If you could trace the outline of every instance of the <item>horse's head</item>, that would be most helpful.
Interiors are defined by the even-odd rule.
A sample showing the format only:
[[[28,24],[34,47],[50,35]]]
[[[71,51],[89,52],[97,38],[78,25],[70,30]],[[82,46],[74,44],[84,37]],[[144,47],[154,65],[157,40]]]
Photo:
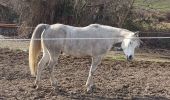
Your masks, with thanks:
[[[139,47],[140,43],[140,40],[138,36],[139,32],[134,32],[136,33],[131,33],[130,36],[125,37],[125,38],[122,43],[121,46],[125,54],[128,61],[131,61],[134,57],[135,48],[138,47]]]

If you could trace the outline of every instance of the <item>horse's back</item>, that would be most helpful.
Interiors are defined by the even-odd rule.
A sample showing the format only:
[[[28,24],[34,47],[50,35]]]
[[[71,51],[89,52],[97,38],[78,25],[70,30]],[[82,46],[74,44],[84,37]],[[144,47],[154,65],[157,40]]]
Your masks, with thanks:
[[[103,54],[107,52],[111,46],[112,44],[112,40],[106,39],[107,38],[112,37],[112,33],[108,31],[102,30],[98,24],[95,24],[84,27],[77,27],[67,26],[67,36],[65,37],[70,38],[65,41],[65,45],[64,52],[68,53],[68,54],[80,56],[87,55],[91,56]]]

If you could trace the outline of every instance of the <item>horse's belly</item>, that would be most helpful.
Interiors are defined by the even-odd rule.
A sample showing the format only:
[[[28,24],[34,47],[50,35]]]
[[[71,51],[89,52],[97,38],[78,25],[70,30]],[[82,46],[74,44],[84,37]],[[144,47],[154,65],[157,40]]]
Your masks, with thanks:
[[[84,40],[70,40],[66,41],[64,48],[64,52],[67,54],[75,56],[91,56],[92,50],[91,52],[92,45],[88,42]]]
[[[65,48],[63,52],[69,55],[75,56],[78,57],[87,56],[91,56],[91,52],[85,51],[80,51],[80,49],[75,50],[70,48]]]

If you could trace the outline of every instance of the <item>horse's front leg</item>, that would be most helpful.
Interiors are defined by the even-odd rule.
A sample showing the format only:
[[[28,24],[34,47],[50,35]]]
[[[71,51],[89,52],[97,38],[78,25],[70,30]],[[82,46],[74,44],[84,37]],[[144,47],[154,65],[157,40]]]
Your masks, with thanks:
[[[96,57],[92,57],[92,63],[90,69],[88,78],[86,84],[87,88],[87,92],[91,92],[93,85],[94,87],[93,79],[93,75],[97,68],[98,64],[100,64],[102,57],[100,56]]]

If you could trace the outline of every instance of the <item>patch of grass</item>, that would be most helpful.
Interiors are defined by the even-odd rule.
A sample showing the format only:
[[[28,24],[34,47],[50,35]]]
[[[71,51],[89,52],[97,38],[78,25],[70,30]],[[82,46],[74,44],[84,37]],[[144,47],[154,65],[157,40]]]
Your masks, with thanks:
[[[145,31],[152,31],[150,30],[154,31],[156,31],[160,32],[158,31],[163,32],[169,32],[170,30],[170,24],[165,22],[162,22],[158,23],[149,23],[151,24],[146,23],[142,23],[140,24]],[[152,34],[153,34],[153,33],[152,32]]]
[[[17,48],[16,47],[16,51],[23,51],[21,49]]]
[[[112,55],[114,56],[109,56],[105,58],[107,59],[117,61],[125,61],[126,59],[124,55]]]
[[[156,30],[169,31],[170,29],[170,23],[162,22],[156,25],[155,26],[155,30]]]
[[[140,7],[146,7],[144,8],[148,9],[152,8],[160,11],[166,12],[170,11],[170,0],[135,0],[135,6]]]

